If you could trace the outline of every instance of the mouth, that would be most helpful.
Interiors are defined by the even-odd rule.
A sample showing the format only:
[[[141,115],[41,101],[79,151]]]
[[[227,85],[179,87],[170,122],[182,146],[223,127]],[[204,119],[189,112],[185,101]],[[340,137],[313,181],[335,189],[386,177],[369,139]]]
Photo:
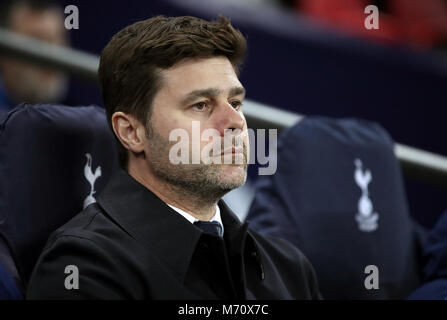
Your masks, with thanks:
[[[230,147],[222,151],[221,155],[230,154],[243,154],[243,147],[239,146],[240,147],[236,147],[232,146],[234,147]]]

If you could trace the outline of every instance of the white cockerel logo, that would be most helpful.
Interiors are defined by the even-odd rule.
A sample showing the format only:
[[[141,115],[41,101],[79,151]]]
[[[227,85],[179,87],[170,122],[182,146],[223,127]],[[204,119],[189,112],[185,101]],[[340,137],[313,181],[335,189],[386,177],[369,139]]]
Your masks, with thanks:
[[[370,169],[363,170],[363,165],[361,159],[355,159],[354,163],[356,168],[355,170],[354,177],[356,183],[361,190],[362,194],[358,202],[358,212],[356,216],[356,219],[359,225],[359,229],[362,231],[369,232],[377,230],[378,225],[377,221],[379,217],[377,213],[374,211],[372,202],[369,196],[368,186],[372,180],[372,175]]]
[[[91,187],[89,195],[85,198],[83,206],[85,208],[92,203],[96,202],[95,198],[93,196],[95,193],[94,186],[96,179],[100,177],[102,173],[101,172],[101,168],[99,165],[96,169],[94,173],[93,174],[92,167],[92,159],[91,154],[87,153],[85,155],[87,159],[86,166],[85,164],[84,171],[84,175]]]

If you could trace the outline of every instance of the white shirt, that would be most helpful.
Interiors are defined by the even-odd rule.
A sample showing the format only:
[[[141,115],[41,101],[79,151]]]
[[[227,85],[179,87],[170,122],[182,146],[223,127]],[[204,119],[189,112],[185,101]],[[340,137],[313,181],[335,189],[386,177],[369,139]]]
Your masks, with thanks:
[[[193,224],[194,222],[199,221],[198,219],[183,210],[171,205],[166,203],[169,206],[174,210],[177,212],[191,223]],[[221,218],[220,211],[220,209],[219,207],[216,203],[216,210],[215,214],[210,221],[217,221],[220,225],[222,229],[222,234],[223,236],[224,228]]]

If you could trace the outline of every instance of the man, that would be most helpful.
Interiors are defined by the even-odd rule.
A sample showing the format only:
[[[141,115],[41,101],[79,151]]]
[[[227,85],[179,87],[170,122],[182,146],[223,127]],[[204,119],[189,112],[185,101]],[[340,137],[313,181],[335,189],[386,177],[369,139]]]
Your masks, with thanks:
[[[241,33],[233,28],[226,18],[211,22],[192,17],[169,18],[158,16],[129,26],[116,34],[102,52],[99,70],[99,76],[109,121],[117,139],[120,164],[123,169],[114,176],[97,200],[68,223],[52,234],[34,270],[27,295],[31,299],[61,298],[162,299],[307,299],[318,298],[318,287],[312,267],[300,251],[285,241],[263,237],[242,224],[220,198],[229,191],[242,185],[246,180],[248,140],[247,126],[242,110],[245,91],[238,78],[237,71],[244,55],[246,43]],[[171,136],[179,130],[194,138],[184,144],[187,150],[186,164],[175,159],[179,152],[171,152],[178,142]],[[215,146],[225,145],[222,152],[204,152],[209,144],[194,139],[198,126],[201,133],[214,131]],[[200,154],[210,155],[210,163],[193,162],[199,150]],[[235,142],[225,148],[229,136]],[[223,158],[231,158],[228,164]]]
[[[63,99],[67,90],[67,78],[62,72],[36,66],[7,56],[0,56],[0,112],[4,112],[8,111],[21,102],[38,103],[49,103],[58,102]],[[68,37],[64,25],[64,16],[60,7],[55,3],[48,0],[44,1],[40,0],[2,0],[2,4],[0,4],[0,27],[19,34],[36,38],[43,41],[58,45],[66,45],[68,41]]]

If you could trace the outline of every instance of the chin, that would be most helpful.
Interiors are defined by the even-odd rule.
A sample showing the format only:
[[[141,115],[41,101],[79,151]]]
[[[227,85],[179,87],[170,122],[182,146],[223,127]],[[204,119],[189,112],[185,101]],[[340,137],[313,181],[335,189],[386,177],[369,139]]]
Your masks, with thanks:
[[[221,172],[221,179],[220,179],[223,183],[224,184],[234,186],[233,188],[237,188],[241,186],[245,183],[247,174],[246,166],[244,165],[224,165],[224,169]]]

